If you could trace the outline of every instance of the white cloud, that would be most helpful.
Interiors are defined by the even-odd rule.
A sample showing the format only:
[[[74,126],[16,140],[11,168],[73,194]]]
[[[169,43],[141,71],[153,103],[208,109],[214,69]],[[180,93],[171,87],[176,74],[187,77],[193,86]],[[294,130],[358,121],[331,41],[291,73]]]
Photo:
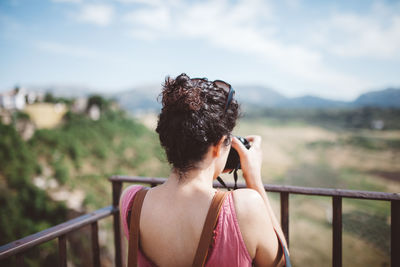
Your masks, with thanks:
[[[120,2],[126,4],[142,4],[154,6],[158,6],[162,4],[162,0],[117,0],[117,2]]]
[[[240,1],[235,4],[225,1],[205,1],[190,5],[184,4],[178,8],[167,5],[160,7],[138,9],[126,16],[133,25],[133,37],[149,40],[168,38],[174,38],[179,39],[188,38],[205,40],[217,47],[244,54],[257,58],[262,58],[287,76],[303,82],[313,88],[325,88],[325,92],[312,92],[322,95],[334,97],[340,94],[349,97],[355,95],[354,91],[348,93],[347,88],[351,88],[356,91],[370,86],[369,82],[339,71],[330,68],[325,64],[323,54],[319,51],[297,43],[288,43],[283,41],[278,37],[279,29],[275,22],[276,17],[274,10],[268,2],[255,0],[251,1]]]
[[[142,29],[139,27],[135,27],[128,31],[127,30],[127,35],[136,39],[138,39],[146,41],[156,41],[158,38],[154,32],[150,30],[146,29]]]
[[[148,30],[155,30],[160,31],[169,29],[171,21],[170,13],[168,9],[161,7],[156,8],[143,8],[129,13],[124,16],[124,21],[128,22],[141,28],[145,27]]]
[[[301,4],[300,0],[285,0],[286,5],[290,8],[295,9],[299,8],[301,5]]]
[[[99,55],[91,49],[74,45],[68,44],[63,44],[55,42],[41,41],[39,41],[35,43],[36,47],[41,50],[50,53],[58,54],[66,56],[70,56],[82,58],[88,58],[90,59],[97,58]]]
[[[80,13],[75,17],[80,21],[85,22],[101,26],[106,26],[110,24],[111,23],[114,16],[114,9],[112,6],[100,4],[89,4],[91,5],[86,5],[81,7]]]
[[[122,65],[127,64],[128,61],[123,57],[119,57],[118,54],[108,51],[107,52],[99,50],[93,47],[77,45],[72,43],[62,43],[55,41],[37,41],[32,43],[35,48],[47,53],[52,54],[69,57],[79,58],[98,62],[102,62],[104,64],[111,64]]]
[[[239,0],[234,2],[227,0],[206,1],[154,0],[116,0],[124,10],[118,16],[123,25],[128,28],[128,34],[136,39],[151,41],[170,39],[177,40],[200,40],[217,47],[264,61],[281,75],[300,84],[303,88],[308,87],[315,94],[333,97],[341,96],[345,98],[353,97],[363,90],[376,86],[366,77],[361,78],[348,72],[332,67],[328,62],[327,57],[338,56],[344,59],[353,58],[378,58],[384,60],[395,57],[400,58],[400,16],[382,4],[374,6],[369,13],[327,13],[325,17],[314,24],[310,32],[296,25],[291,29],[284,28],[285,20],[290,20],[282,10],[276,9],[273,1],[253,0]],[[116,17],[113,6],[102,4],[84,4],[79,6],[80,12],[74,17],[80,21],[102,26],[110,25]],[[93,56],[90,51],[77,47],[68,47],[58,44],[42,44],[41,47],[49,51],[86,57]],[[301,0],[286,0],[285,7],[303,12]],[[298,30],[306,34],[298,34],[294,42],[291,33]],[[79,0],[52,0],[56,1],[81,1]],[[284,40],[285,35],[293,41]]]
[[[352,13],[342,14],[335,14],[325,21],[319,22],[319,28],[312,34],[313,38],[312,42],[317,46],[335,55],[343,57],[366,58],[383,59],[400,58],[400,15],[383,13],[373,10],[370,14],[360,15]]]
[[[83,1],[81,0],[51,0],[52,2],[59,3],[80,3]]]

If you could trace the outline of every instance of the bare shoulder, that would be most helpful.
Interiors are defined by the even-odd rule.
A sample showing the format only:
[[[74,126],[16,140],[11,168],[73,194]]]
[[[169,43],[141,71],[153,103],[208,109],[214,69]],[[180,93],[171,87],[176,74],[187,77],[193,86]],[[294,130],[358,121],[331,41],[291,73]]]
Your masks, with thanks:
[[[233,195],[236,213],[241,233],[247,249],[253,260],[255,258],[257,249],[261,241],[260,240],[262,237],[261,233],[265,232],[266,229],[272,229],[271,221],[268,215],[268,211],[262,198],[258,192],[252,189],[239,189],[234,191]]]
[[[243,198],[243,200],[254,199],[260,199],[258,200],[262,201],[262,199],[258,192],[253,189],[247,188],[241,188],[243,189],[238,189],[233,191],[233,192],[235,199],[239,199]]]
[[[264,202],[262,198],[258,192],[252,189],[244,188],[246,189],[238,189],[233,192],[233,197],[236,211],[238,216],[250,216],[250,219],[255,219],[252,217],[259,217],[260,212],[267,212],[266,207]]]

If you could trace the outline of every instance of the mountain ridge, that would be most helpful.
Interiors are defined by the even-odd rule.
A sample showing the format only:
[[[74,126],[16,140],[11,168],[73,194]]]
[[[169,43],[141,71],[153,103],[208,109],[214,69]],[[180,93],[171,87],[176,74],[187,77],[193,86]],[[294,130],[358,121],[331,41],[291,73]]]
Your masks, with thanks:
[[[298,97],[287,97],[272,89],[260,86],[238,86],[234,89],[242,94],[236,93],[236,97],[241,104],[246,107],[259,108],[277,108],[294,109],[298,108],[303,109],[324,109],[347,108],[369,107],[390,108],[400,108],[400,88],[389,88],[381,90],[364,93],[352,101],[347,101],[333,100],[311,95],[306,95]],[[161,108],[161,104],[157,100],[160,88],[152,88],[145,91],[137,89],[109,95],[118,101],[120,105],[130,111],[135,112],[157,111]]]
[[[310,109],[355,108],[362,107],[400,108],[400,88],[391,87],[381,90],[376,90],[367,92],[360,95],[353,101],[342,101],[329,99],[312,95],[306,95],[298,97],[287,97],[275,90],[267,87],[254,85],[241,85],[235,87],[237,100],[244,106],[255,108],[274,108],[297,109],[295,108]],[[142,113],[159,111],[161,107],[158,98],[162,88],[158,85],[149,85],[127,89],[114,93],[109,93],[99,92],[83,86],[79,91],[76,86],[47,86],[42,89],[38,90],[38,87],[27,88],[36,91],[42,91],[50,92],[57,96],[80,97],[86,96],[92,94],[99,94],[116,100],[122,107],[131,112],[138,113]]]

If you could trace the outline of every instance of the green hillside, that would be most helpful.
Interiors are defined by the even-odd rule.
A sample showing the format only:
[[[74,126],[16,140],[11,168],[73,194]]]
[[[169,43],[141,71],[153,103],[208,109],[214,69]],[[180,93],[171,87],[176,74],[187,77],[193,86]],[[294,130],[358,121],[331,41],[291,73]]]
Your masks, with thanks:
[[[0,241],[1,245],[45,229],[80,214],[110,205],[111,201],[111,186],[107,179],[110,175],[117,174],[156,176],[163,176],[167,175],[169,168],[164,159],[164,155],[156,135],[140,123],[129,117],[124,111],[113,109],[109,106],[102,106],[101,117],[98,121],[91,120],[85,113],[79,114],[67,113],[62,124],[58,128],[37,130],[32,138],[28,141],[23,141],[14,126],[0,124],[0,203],[2,211],[0,215]],[[35,248],[29,253],[26,262],[29,266],[40,266],[36,263],[41,262],[41,266],[51,266],[56,260],[56,246],[50,242],[40,249],[40,255]],[[86,244],[72,238],[68,240],[74,242],[73,247],[77,246],[80,253],[85,253],[85,249],[79,249]],[[68,258],[83,259],[88,257],[77,256]],[[74,262],[80,265],[86,262]]]

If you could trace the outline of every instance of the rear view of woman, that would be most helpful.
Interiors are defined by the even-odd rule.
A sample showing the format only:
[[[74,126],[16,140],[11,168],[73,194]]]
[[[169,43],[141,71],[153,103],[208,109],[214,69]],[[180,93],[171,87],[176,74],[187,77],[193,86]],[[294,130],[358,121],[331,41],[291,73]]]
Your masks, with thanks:
[[[212,185],[214,180],[223,172],[231,146],[238,151],[242,169],[247,188],[230,191],[223,200],[222,204],[205,261],[205,266],[284,266],[285,260],[282,246],[279,240],[286,246],[283,234],[271,207],[261,179],[261,165],[262,161],[261,140],[260,136],[246,136],[252,147],[248,149],[236,138],[231,135],[239,113],[239,105],[233,96],[234,92],[230,85],[222,81],[209,81],[205,79],[191,79],[184,73],[173,79],[167,77],[162,92],[162,107],[156,131],[172,168],[168,179],[165,183],[147,191],[140,214],[138,262],[139,266],[192,266],[209,208],[217,191]],[[120,202],[120,209],[125,235],[129,237],[129,228],[131,208],[136,193],[141,190],[143,186],[130,186],[123,192]]]

